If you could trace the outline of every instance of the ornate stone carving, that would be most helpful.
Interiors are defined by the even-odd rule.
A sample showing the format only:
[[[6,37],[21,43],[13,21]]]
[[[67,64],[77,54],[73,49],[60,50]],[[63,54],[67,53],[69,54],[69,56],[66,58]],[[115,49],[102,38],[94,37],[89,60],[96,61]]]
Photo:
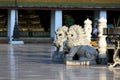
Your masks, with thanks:
[[[67,33],[67,39],[66,44],[67,42],[67,47],[70,48],[74,46],[83,45],[90,45],[90,43],[87,38],[85,33],[82,27],[78,25],[74,25],[70,27]]]
[[[69,61],[74,60],[73,58],[76,54],[78,57],[78,61],[80,61],[82,65],[85,65],[96,64],[96,60],[98,53],[96,50],[96,49],[93,48],[90,43],[90,39],[89,41],[87,34],[86,36],[88,30],[90,36],[91,32],[91,28],[89,28],[88,29],[88,25],[84,25],[86,26],[86,28],[82,28],[82,26],[78,25],[73,25],[69,27],[69,28],[65,26],[60,27],[56,32],[56,36],[57,40],[55,42],[56,48],[57,46],[57,52],[56,50],[53,56],[53,59],[57,61],[62,61],[61,59],[65,60],[64,47],[67,47],[68,51],[68,54],[66,54],[66,62]],[[85,22],[89,23],[89,27],[91,26],[90,24],[92,23],[87,19],[89,21],[84,22],[87,23]],[[86,30],[86,33],[85,32]]]
[[[107,20],[106,19],[102,17],[103,18],[99,19],[99,26],[98,24],[99,36],[98,34],[99,38],[101,36],[103,36],[103,28],[107,28]]]
[[[92,21],[91,20],[87,18],[88,19],[84,21],[84,29],[86,36],[89,41],[90,42],[91,42],[91,38],[92,26]]]
[[[80,46],[76,46],[72,47],[66,57],[66,60],[70,61],[73,60],[74,55],[75,55],[76,53],[79,58],[78,60],[82,62],[85,62],[85,64],[89,61],[90,64],[96,64],[96,61],[98,53],[96,50],[96,48],[95,50],[92,46],[86,45],[82,45]]]
[[[54,43],[57,49],[53,54],[52,57],[53,62],[54,61],[58,61],[63,62],[65,58],[64,55],[65,55],[64,52],[65,43],[67,39],[67,34],[66,34],[68,30],[68,27],[64,26],[63,26],[59,28],[58,28],[56,32],[54,33],[56,33],[56,37],[57,39]]]
[[[58,52],[63,51],[64,45],[65,47],[65,42],[67,39],[67,34],[66,34],[68,30],[68,27],[64,26],[63,26],[59,28],[58,28],[56,32],[55,31],[57,40],[54,42],[57,48],[57,51],[60,51]]]
[[[113,59],[114,63],[108,67],[111,67],[109,68],[116,67],[118,65],[120,65],[120,59],[119,55],[120,45],[120,41],[118,39],[117,44],[113,57]]]
[[[98,29],[99,31],[99,36],[98,34],[99,38],[98,45],[99,49],[98,47],[99,54],[99,58],[106,58],[107,45],[106,40],[106,35],[103,35],[103,28],[107,28],[107,20],[103,18],[102,17],[99,21]],[[103,44],[104,44],[104,45],[103,46]],[[103,62],[104,62],[104,61],[103,60]]]
[[[90,44],[89,40],[88,40],[84,31],[82,27],[78,25],[74,25],[70,27],[67,33],[67,36],[68,38],[66,42],[67,44],[67,46],[70,50],[68,54],[66,56],[66,60],[71,61],[69,60],[73,60],[74,55],[77,54],[79,58],[79,61],[85,61],[85,65],[87,61],[87,64],[89,60],[90,64],[95,64],[96,61],[94,60],[97,58],[97,54],[98,54],[96,50],[96,49],[93,48]]]

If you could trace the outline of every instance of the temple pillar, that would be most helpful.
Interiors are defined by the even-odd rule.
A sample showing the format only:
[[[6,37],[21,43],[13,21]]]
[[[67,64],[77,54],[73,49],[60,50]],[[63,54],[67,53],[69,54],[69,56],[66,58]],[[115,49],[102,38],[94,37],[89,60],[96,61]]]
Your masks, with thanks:
[[[100,11],[99,14],[99,18],[105,17],[103,18],[107,19],[107,11]]]
[[[9,10],[8,13],[8,33],[9,43],[11,43],[13,39],[13,34],[15,22],[15,10]]]
[[[13,38],[14,34],[14,31],[15,27],[19,27],[17,26],[19,25],[16,26],[15,23],[15,19],[18,24],[18,11],[19,10],[16,10],[12,9],[14,10],[9,10],[8,13],[8,33],[9,43],[12,44],[24,44],[24,42],[20,40],[14,40],[14,36]],[[18,35],[17,37],[19,37]]]
[[[101,11],[103,10],[99,11],[94,11],[94,21],[93,25],[95,28],[98,24],[99,23],[98,20],[99,19],[103,17],[106,19],[107,19],[107,11],[103,11],[105,10]]]
[[[62,26],[62,11],[60,10],[54,10],[56,11],[51,11],[51,37],[55,38],[53,39],[56,40],[56,37],[55,32],[58,28]]]

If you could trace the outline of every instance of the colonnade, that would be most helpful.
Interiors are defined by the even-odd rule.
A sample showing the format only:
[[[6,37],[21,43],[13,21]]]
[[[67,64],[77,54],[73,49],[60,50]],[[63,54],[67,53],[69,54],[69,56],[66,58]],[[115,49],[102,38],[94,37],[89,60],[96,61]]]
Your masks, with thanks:
[[[50,37],[54,38],[55,41],[56,39],[56,37],[54,31],[55,33],[55,29],[56,30],[61,26],[62,26],[63,21],[62,23],[62,18],[63,14],[62,16],[62,10],[51,10],[51,19],[50,32]],[[10,44],[14,44],[12,43],[13,39],[13,35],[15,24],[15,17],[16,11],[18,14],[18,10],[12,9],[10,10],[8,10],[8,32],[7,30],[8,34],[8,39]],[[94,19],[98,19],[102,17],[104,17],[106,20],[107,16],[107,12],[105,11],[94,11]],[[96,23],[93,24],[96,25]],[[18,21],[18,16],[17,19]]]

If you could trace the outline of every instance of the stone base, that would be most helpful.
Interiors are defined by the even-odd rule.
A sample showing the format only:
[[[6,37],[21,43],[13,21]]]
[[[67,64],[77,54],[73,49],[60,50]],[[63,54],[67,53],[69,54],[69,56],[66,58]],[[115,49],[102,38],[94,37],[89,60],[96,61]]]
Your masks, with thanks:
[[[11,41],[10,44],[24,44],[24,41]]]
[[[96,61],[81,61],[77,60],[74,60],[70,61],[66,61],[66,65],[70,66],[68,65],[72,66],[76,66],[79,65],[80,66],[84,66],[95,65],[96,63]]]
[[[108,59],[106,58],[100,58],[97,60],[98,64],[107,64],[108,63]]]
[[[65,61],[64,52],[59,52],[55,51],[52,56],[52,61],[59,62],[64,62]]]

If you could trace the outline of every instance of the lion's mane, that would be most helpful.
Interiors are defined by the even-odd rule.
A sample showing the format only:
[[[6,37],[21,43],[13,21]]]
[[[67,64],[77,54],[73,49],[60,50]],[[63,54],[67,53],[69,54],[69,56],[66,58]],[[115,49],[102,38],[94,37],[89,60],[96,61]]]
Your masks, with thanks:
[[[76,25],[72,25],[69,29],[67,33],[68,38],[67,41],[67,47],[70,48],[75,46],[84,45],[90,45],[90,43],[87,38],[85,34],[84,29],[83,30],[82,26]]]

